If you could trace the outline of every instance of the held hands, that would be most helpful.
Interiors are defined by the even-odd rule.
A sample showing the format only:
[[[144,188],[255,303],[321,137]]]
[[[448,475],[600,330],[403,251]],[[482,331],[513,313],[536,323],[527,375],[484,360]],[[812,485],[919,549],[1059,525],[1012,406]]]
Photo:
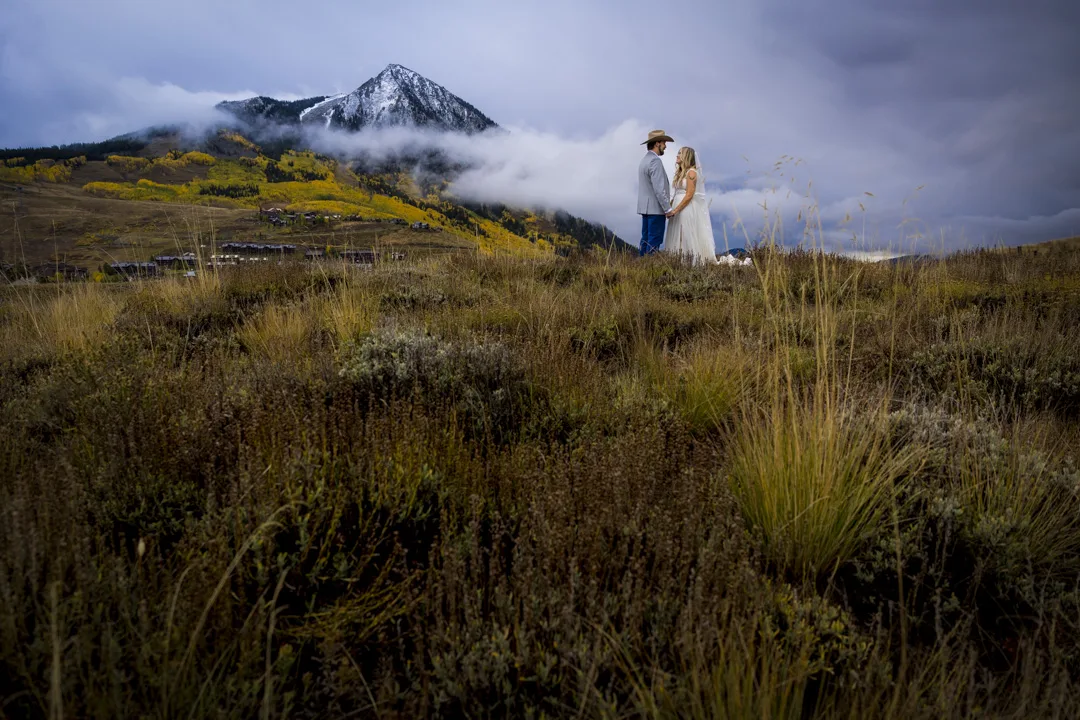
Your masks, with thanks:
[[[669,219],[675,216],[681,209],[681,207],[677,208],[673,208],[665,213],[665,217]]]

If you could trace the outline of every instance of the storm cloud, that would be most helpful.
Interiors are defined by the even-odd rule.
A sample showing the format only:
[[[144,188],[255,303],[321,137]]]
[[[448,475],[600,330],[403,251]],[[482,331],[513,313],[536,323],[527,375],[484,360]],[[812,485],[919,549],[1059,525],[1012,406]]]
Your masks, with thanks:
[[[285,98],[350,91],[391,62],[401,63],[445,86],[512,131],[508,137],[479,141],[447,140],[481,164],[457,182],[456,191],[485,198],[560,207],[607,224],[632,241],[636,232],[634,173],[645,130],[659,127],[698,150],[704,162],[718,239],[780,221],[787,241],[799,239],[805,217],[820,219],[821,238],[833,247],[911,251],[995,243],[1018,244],[1080,233],[1080,45],[1073,37],[1080,26],[1080,9],[1065,0],[914,1],[873,5],[855,0],[654,3],[553,0],[370,3],[310,2],[302,7],[280,0],[193,0],[178,6],[132,0],[7,0],[0,26],[0,147],[96,140],[163,121],[207,121],[216,102],[262,94]]]

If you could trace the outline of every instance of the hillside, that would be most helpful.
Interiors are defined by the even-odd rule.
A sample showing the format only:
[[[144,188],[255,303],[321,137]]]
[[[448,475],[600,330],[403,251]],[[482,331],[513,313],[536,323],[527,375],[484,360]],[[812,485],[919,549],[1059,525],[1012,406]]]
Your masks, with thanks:
[[[0,167],[0,262],[29,265],[62,262],[93,269],[110,260],[145,260],[159,252],[208,251],[215,244],[232,241],[279,242],[315,248],[395,246],[422,253],[461,250],[529,256],[566,252],[573,248],[618,241],[590,224],[562,214],[543,215],[497,206],[461,205],[441,189],[446,183],[428,184],[425,195],[406,172],[365,173],[337,160],[310,152],[287,150],[273,156],[240,134],[223,130],[200,141],[197,149],[179,133],[157,133],[132,154],[106,154],[100,159],[44,159],[41,152],[7,156]],[[263,211],[275,207],[289,222],[279,222]],[[411,228],[416,222],[425,225],[420,231]]]
[[[1062,238],[1054,240],[1015,247],[1005,248],[1001,248],[1001,252],[1009,252],[1025,254],[1036,254],[1040,253],[1061,254],[1070,254],[1080,251],[1080,236],[1076,237]]]

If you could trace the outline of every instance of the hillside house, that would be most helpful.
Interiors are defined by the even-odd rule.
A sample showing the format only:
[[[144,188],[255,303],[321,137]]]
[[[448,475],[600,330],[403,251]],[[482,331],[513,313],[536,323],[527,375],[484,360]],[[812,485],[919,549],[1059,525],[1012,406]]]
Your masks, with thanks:
[[[348,262],[363,265],[372,265],[378,262],[380,254],[372,250],[351,250],[345,250],[340,253],[340,257]]]
[[[220,254],[218,255],[212,255],[207,265],[212,268],[226,266],[233,266],[238,265],[241,256],[234,254]]]
[[[89,274],[87,269],[64,262],[55,262],[51,263],[44,263],[32,269],[32,273],[34,277],[40,280],[56,280],[75,281],[87,279]]]
[[[133,280],[139,278],[145,278],[156,277],[160,275],[160,267],[154,262],[111,262],[102,267],[104,273],[110,275],[119,275],[124,277],[129,280]]]
[[[265,243],[239,242],[230,242],[224,243],[219,247],[224,251],[236,254],[291,254],[296,251],[296,246],[291,244]]]
[[[152,260],[160,266],[175,269],[181,269],[194,268],[197,264],[197,259],[194,253],[185,253],[182,255],[161,255],[155,256]]]

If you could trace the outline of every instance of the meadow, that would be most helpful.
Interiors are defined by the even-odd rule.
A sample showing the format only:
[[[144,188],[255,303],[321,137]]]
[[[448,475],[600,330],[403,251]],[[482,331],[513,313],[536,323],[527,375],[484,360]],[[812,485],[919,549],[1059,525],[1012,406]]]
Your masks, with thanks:
[[[1080,499],[1080,250],[1063,244],[1032,253],[992,249],[923,261],[869,264],[813,252],[758,248],[753,267],[690,268],[670,259],[605,252],[527,258],[461,253],[359,269],[336,265],[274,264],[149,282],[52,284],[4,287],[0,303],[0,717],[1069,718],[1080,716]]]
[[[112,261],[147,261],[156,254],[173,254],[191,249],[189,237],[199,234],[206,254],[225,241],[285,242],[316,248],[369,248],[379,245],[409,245],[413,250],[440,252],[479,247],[483,253],[541,256],[593,244],[608,245],[612,234],[579,219],[482,204],[465,207],[439,183],[421,188],[407,172],[358,173],[342,162],[307,151],[286,151],[270,158],[242,136],[222,132],[214,141],[223,156],[174,148],[156,157],[108,155],[102,160],[89,160],[84,156],[58,160],[18,157],[0,158],[0,263],[42,275],[49,264],[71,264],[93,272]],[[310,213],[316,217],[275,227],[258,211],[274,207],[285,213]],[[421,234],[409,230],[413,222],[427,226]]]

